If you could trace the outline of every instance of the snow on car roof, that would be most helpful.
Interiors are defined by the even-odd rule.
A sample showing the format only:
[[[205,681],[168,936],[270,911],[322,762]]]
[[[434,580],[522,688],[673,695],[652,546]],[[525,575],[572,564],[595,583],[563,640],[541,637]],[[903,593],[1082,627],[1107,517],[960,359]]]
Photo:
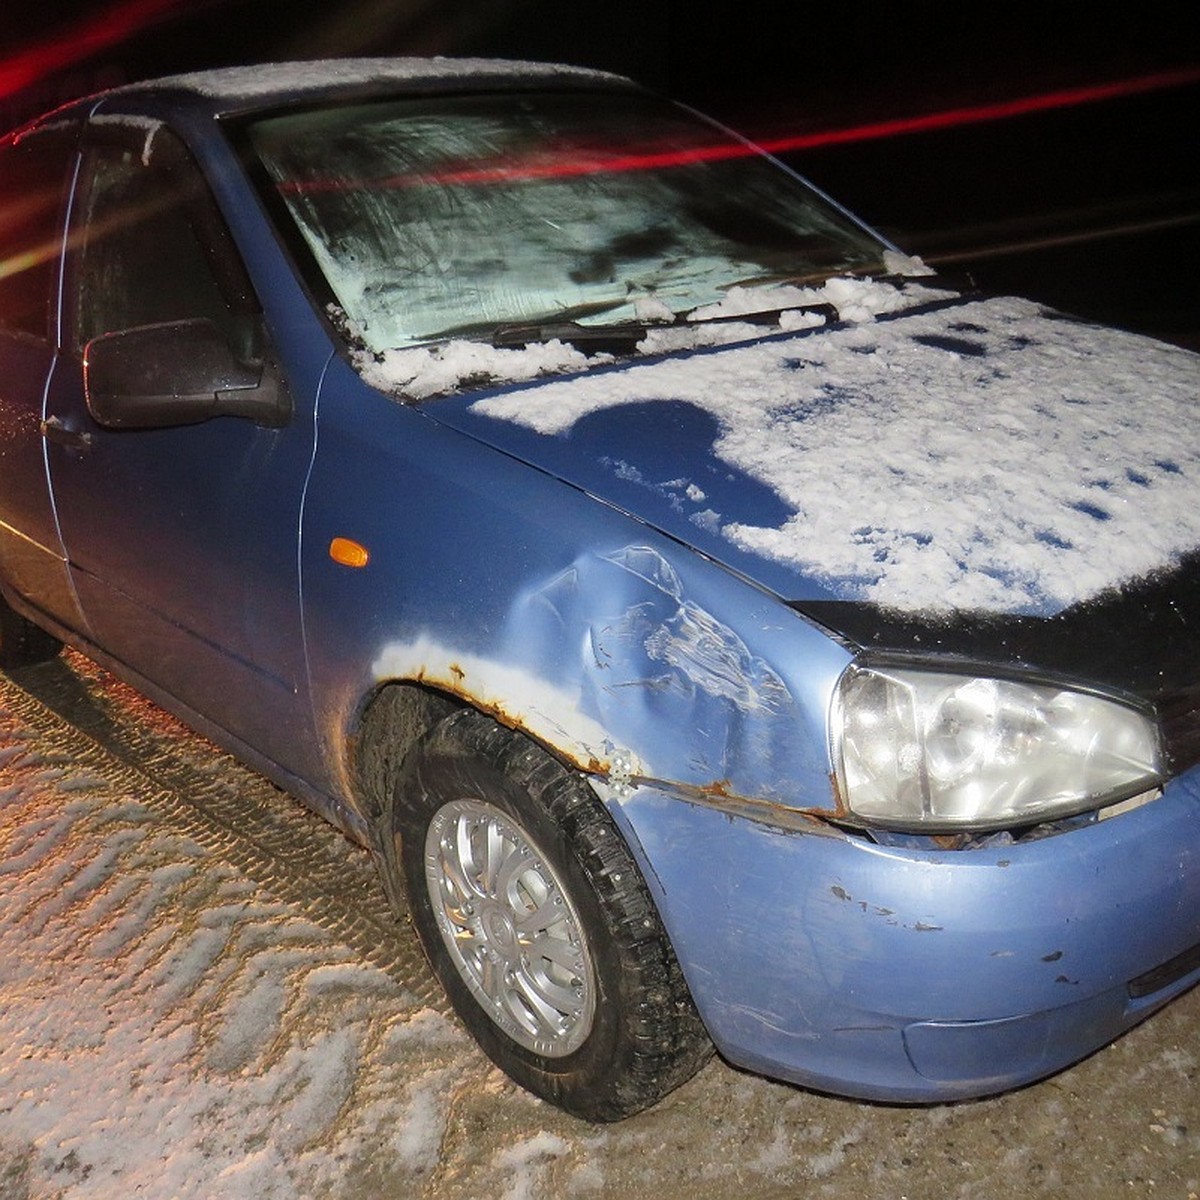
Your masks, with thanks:
[[[118,91],[166,88],[183,90],[228,103],[271,98],[285,99],[324,91],[341,86],[361,86],[379,83],[412,84],[477,80],[626,83],[630,81],[606,72],[563,65],[512,60],[438,57],[354,58],[283,62],[217,69],[174,75],[128,85]]]

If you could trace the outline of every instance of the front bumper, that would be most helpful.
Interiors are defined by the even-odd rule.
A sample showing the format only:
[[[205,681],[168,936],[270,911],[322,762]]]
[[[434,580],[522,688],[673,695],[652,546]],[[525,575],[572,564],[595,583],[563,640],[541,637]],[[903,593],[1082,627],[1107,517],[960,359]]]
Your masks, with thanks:
[[[1200,978],[1200,767],[1171,782],[1159,799],[1111,820],[1001,849],[914,851],[882,847],[822,825],[802,834],[779,831],[644,787],[613,808],[644,868],[703,1020],[722,1055],[740,1066],[819,1089],[866,1099],[929,1102],[995,1093],[1055,1072],[1107,1043]]]

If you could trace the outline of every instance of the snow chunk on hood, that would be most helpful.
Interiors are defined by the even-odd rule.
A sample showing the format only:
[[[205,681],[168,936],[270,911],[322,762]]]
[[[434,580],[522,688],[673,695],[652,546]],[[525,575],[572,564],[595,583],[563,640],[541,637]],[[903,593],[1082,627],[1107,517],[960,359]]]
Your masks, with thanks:
[[[355,365],[363,379],[372,386],[384,391],[397,391],[409,398],[418,400],[448,392],[473,381],[523,382],[545,375],[582,371],[591,365],[612,360],[610,355],[593,355],[590,359],[582,352],[555,339],[518,349],[495,348],[485,343],[457,340],[434,346],[389,350],[378,356],[362,351],[354,352]]]
[[[865,600],[900,610],[1052,613],[1164,568],[1200,544],[1200,434],[1196,422],[1200,357],[1140,336],[1084,325],[1012,298],[973,302],[874,322],[608,370],[475,401],[470,412],[562,438],[588,413],[658,400],[690,404],[717,419],[713,458],[771,488],[791,513],[777,526],[754,525],[713,512],[709,524],[738,549],[784,565],[847,600]]]
[[[922,289],[902,290],[887,283],[870,278],[836,277],[828,280],[819,287],[786,285],[774,287],[752,286],[733,286],[718,303],[698,307],[690,313],[691,320],[702,321],[725,317],[747,315],[774,309],[788,310],[825,303],[835,305],[841,320],[853,322],[867,321],[881,314],[913,306],[914,301],[925,300],[947,295]]]

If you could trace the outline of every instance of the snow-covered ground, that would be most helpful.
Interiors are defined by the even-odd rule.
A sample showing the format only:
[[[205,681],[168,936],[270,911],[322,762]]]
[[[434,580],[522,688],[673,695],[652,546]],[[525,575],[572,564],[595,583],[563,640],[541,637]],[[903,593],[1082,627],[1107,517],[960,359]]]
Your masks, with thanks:
[[[45,1200],[410,1197],[527,1200],[544,1197],[1024,1196],[1101,1197],[1147,1195],[1196,1200],[1200,1183],[1200,994],[1190,994],[1111,1048],[1055,1079],[1016,1094],[973,1104],[927,1109],[873,1107],[819,1096],[736,1072],[718,1062],[653,1111],[614,1127],[591,1128],[517,1090],[487,1063],[448,1015],[406,928],[393,923],[367,857],[283,795],[73,654],[0,683],[0,1200]]]

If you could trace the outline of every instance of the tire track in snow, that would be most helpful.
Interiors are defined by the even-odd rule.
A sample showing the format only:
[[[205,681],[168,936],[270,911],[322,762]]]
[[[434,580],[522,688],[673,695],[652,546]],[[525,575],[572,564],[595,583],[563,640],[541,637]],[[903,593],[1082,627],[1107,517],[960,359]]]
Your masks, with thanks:
[[[457,1082],[492,1072],[468,1038],[445,1018],[410,931],[392,917],[368,855],[289,799],[81,659],[22,671],[19,686],[0,676],[0,1196],[49,1195],[76,1198],[143,1194],[185,1197],[339,1195],[343,1179],[370,1172],[381,1155],[390,1184],[415,1195],[435,1168]]]
[[[118,795],[133,795],[199,844],[266,886],[275,888],[316,923],[349,944],[369,962],[392,975],[424,1003],[448,1012],[441,990],[431,978],[411,929],[392,915],[368,854],[257,774],[189,730],[83,658],[72,653],[68,660],[25,669],[18,677],[20,688],[5,698],[9,708],[37,732],[46,764],[66,764],[71,777],[59,787],[79,789],[100,781]]]

